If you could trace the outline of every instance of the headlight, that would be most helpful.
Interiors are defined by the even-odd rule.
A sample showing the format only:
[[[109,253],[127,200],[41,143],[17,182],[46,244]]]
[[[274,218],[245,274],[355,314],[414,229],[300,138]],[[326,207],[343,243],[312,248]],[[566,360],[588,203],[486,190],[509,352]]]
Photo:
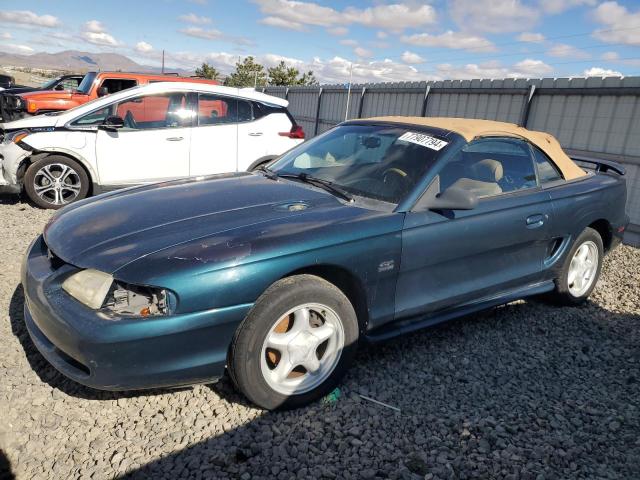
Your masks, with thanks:
[[[7,144],[12,143],[17,143],[22,140],[29,135],[29,131],[25,130],[18,130],[18,131],[6,133],[4,137],[3,143]]]
[[[69,294],[82,303],[96,310],[100,310],[110,318],[125,316],[140,316],[144,317],[169,314],[176,305],[175,296],[164,289],[126,284],[114,279],[110,274],[91,269],[87,269],[72,275],[63,282],[62,287]]]
[[[113,283],[113,277],[106,273],[91,269],[87,269],[79,272],[69,277],[63,282],[62,287],[66,292],[77,300],[93,309],[100,309],[103,305],[105,299]]]

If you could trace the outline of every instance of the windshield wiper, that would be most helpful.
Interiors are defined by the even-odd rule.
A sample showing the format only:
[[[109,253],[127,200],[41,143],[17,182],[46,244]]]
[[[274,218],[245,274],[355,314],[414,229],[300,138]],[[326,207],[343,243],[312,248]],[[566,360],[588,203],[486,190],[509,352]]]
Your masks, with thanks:
[[[291,174],[287,173],[275,173],[278,177],[296,179],[323,189],[347,201],[352,202],[354,198],[344,190],[333,183],[327,180],[312,176],[306,173]]]
[[[278,175],[274,172],[265,166],[261,165],[255,169],[255,171],[259,171],[263,173],[264,174],[266,178],[268,178],[272,180],[276,180],[278,179]]]

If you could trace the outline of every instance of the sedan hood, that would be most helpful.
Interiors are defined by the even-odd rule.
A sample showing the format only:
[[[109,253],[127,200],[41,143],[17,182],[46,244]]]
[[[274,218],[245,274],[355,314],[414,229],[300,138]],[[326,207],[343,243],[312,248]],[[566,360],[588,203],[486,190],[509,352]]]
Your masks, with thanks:
[[[35,128],[51,127],[55,127],[58,121],[59,117],[52,115],[39,115],[35,116],[30,116],[1,124],[2,128],[6,130],[11,130]]]
[[[332,195],[286,180],[274,181],[257,174],[238,173],[208,177],[204,180],[190,179],[123,190],[79,202],[60,211],[45,228],[45,240],[52,253],[69,263],[82,268],[93,268],[111,273],[142,257],[175,246],[248,226],[278,221],[295,215],[304,215],[322,209],[341,208],[342,204]]]

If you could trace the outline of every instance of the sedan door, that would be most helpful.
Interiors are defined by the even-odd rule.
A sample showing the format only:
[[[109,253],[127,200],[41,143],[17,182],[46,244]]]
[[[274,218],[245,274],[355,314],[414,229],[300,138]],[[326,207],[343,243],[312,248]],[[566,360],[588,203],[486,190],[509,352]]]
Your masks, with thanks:
[[[114,131],[98,130],[96,140],[96,155],[100,181],[103,185],[114,186],[138,184],[189,176],[189,155],[191,136],[191,125],[193,114],[188,102],[188,95],[183,92],[170,92],[168,93],[142,96],[122,101],[107,108],[103,116],[115,115],[123,119],[125,126]]]
[[[238,100],[232,97],[205,93],[198,93],[197,120],[197,126],[193,128],[189,165],[189,171],[192,176],[213,174],[237,171],[238,127]]]
[[[436,190],[441,192],[452,186],[473,192],[479,199],[477,207],[471,210],[439,210],[407,213],[403,233],[402,259],[396,295],[396,314],[398,318],[438,311],[470,302],[475,302],[516,291],[521,288],[534,285],[542,280],[543,260],[548,256],[550,223],[552,219],[552,207],[548,193],[539,187],[529,148],[526,143],[515,139],[491,139],[474,142],[465,147],[449,161],[434,179]]]

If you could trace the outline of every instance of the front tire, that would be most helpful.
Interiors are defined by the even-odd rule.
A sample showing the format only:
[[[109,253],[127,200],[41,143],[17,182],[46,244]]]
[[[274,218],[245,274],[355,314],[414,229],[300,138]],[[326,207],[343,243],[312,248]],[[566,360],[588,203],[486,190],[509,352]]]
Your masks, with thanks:
[[[327,394],[334,389],[350,364],[357,348],[358,332],[358,323],[353,307],[345,295],[334,285],[318,277],[310,275],[298,275],[277,281],[263,293],[236,332],[231,347],[228,365],[230,376],[238,389],[252,402],[268,410],[295,408],[305,405]]]
[[[602,238],[596,230],[587,227],[578,237],[566,258],[559,278],[555,280],[556,286],[551,298],[562,305],[578,305],[586,301],[595,287],[600,275],[604,253]]]
[[[37,161],[30,165],[25,173],[24,180],[25,191],[32,202],[43,208],[50,209],[58,209],[68,204],[86,197],[89,190],[89,178],[83,167],[77,162],[64,156],[58,155],[51,155]]]

